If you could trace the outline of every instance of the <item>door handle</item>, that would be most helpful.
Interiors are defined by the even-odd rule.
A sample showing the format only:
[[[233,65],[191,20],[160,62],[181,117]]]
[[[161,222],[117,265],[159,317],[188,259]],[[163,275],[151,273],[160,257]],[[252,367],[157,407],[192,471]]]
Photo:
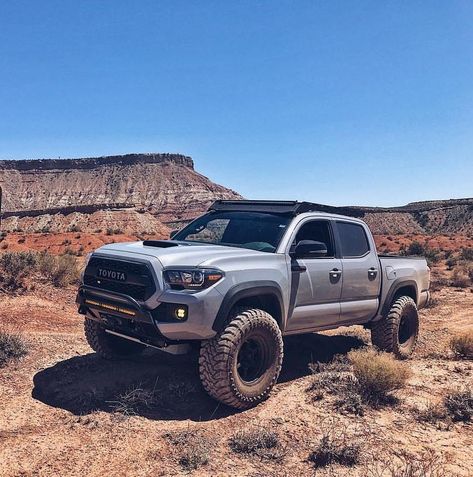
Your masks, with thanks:
[[[377,275],[378,271],[376,268],[372,267],[368,269],[368,275],[369,279],[375,279]]]
[[[337,269],[339,268],[335,268],[329,271],[330,280],[336,282],[340,278],[342,274],[342,270]]]

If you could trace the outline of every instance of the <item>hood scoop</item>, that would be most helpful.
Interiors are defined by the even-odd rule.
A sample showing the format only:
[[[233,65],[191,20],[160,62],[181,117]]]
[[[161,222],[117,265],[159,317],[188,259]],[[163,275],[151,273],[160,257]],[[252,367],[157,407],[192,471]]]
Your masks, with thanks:
[[[175,242],[164,240],[146,240],[144,241],[143,242],[143,246],[149,246],[159,248],[166,248],[175,247],[179,246],[179,244]]]

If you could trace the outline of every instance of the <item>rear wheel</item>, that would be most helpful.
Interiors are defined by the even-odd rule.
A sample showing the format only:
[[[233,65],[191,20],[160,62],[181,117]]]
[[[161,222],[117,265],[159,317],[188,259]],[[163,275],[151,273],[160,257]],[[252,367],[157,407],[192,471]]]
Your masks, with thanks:
[[[283,354],[283,344],[281,332],[275,320],[265,311],[258,309],[235,309],[225,329],[218,334],[212,339],[202,343],[199,361],[199,370],[202,383],[207,392],[214,398],[223,403],[232,407],[242,409],[250,407],[266,399],[277,380],[281,369]]]
[[[419,321],[417,308],[413,298],[406,296],[401,296],[394,301],[387,315],[377,322],[373,324],[371,331],[372,343],[381,350],[391,352],[399,359],[406,359],[414,352],[417,343],[419,331]]]
[[[99,323],[93,320],[85,319],[84,328],[87,341],[91,348],[100,356],[105,359],[117,359],[139,354],[144,350],[145,346],[111,334],[106,332],[104,327]]]

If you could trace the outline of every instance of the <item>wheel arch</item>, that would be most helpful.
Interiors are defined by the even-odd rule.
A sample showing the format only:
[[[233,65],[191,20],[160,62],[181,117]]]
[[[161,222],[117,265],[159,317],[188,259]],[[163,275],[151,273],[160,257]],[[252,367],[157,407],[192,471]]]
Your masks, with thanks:
[[[283,329],[284,317],[284,304],[280,287],[276,282],[268,281],[254,281],[234,286],[228,291],[223,300],[213,324],[212,329],[217,332],[221,331],[225,325],[228,316],[231,310],[236,306],[244,306],[258,308],[267,312],[274,318],[281,330]]]
[[[382,309],[382,315],[386,315],[389,311],[394,301],[401,296],[408,296],[412,298],[417,306],[418,300],[418,290],[417,283],[413,280],[409,280],[399,279],[394,281],[387,295],[384,303]]]

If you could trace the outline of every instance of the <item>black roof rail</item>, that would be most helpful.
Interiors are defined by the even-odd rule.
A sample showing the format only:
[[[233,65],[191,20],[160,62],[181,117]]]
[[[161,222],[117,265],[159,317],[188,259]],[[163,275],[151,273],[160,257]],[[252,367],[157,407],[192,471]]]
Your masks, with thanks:
[[[314,203],[309,202],[264,200],[217,200],[210,206],[209,211],[247,211],[273,213],[295,216],[305,212],[320,212],[344,215],[354,217],[360,217],[365,216],[363,212],[354,208],[348,207],[340,207]]]

